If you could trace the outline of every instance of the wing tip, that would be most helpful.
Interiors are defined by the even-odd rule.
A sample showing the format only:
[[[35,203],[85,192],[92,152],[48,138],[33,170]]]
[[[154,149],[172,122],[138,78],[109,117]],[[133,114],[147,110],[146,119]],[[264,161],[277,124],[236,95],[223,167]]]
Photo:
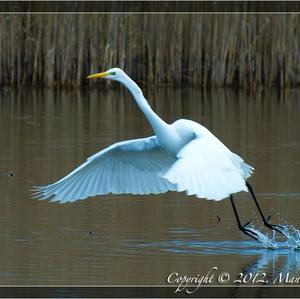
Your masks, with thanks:
[[[31,186],[33,187],[29,190],[31,194],[31,198],[35,200],[44,200],[51,201],[52,199],[55,195],[54,193],[52,194],[47,194],[47,187],[49,186]]]
[[[45,185],[47,186],[34,186],[29,190],[31,194],[30,198],[36,200],[43,201],[47,201],[51,203],[55,203],[62,204],[72,203],[76,201],[84,200],[87,197],[82,198],[82,197],[74,199],[74,198],[63,199],[58,197],[58,196],[59,195],[54,192],[50,194],[47,194],[47,187],[49,186]]]

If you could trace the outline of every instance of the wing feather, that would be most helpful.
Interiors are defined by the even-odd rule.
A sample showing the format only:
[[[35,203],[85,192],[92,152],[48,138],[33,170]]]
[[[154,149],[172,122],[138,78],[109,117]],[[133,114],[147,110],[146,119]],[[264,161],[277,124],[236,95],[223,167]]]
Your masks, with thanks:
[[[234,193],[247,190],[245,183],[245,179],[251,175],[253,168],[247,164],[239,157],[231,152],[227,147],[211,134],[197,136],[184,147],[180,151],[177,155],[178,159],[172,166],[163,176],[166,179],[172,184],[177,186],[177,191],[186,191],[188,195],[195,195],[200,198],[219,200],[223,199]]]
[[[86,162],[81,165],[63,178],[52,184],[44,186],[38,186],[34,188],[35,193],[33,196],[39,199],[48,199],[51,201],[57,201],[61,203],[70,202],[86,198],[90,196],[101,195],[112,193],[116,194],[125,193],[139,194],[160,193],[170,190],[176,190],[176,186],[161,177],[161,173],[164,173],[175,162],[176,158],[162,149],[158,144],[156,137],[152,136],[147,138],[125,141],[117,143],[89,157]]]

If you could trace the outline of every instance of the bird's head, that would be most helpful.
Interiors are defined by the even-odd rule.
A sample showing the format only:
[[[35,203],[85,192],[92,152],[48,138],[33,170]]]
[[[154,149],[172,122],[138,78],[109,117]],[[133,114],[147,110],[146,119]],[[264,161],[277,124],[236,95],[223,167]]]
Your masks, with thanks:
[[[124,71],[122,69],[118,68],[112,68],[104,72],[92,74],[87,77],[87,79],[103,78],[107,79],[116,80],[114,81],[124,82],[128,77]]]
[[[128,88],[131,93],[135,96],[138,95],[142,95],[142,91],[141,90],[138,86],[122,69],[118,68],[112,68],[104,72],[89,75],[86,79],[104,78],[109,79],[120,82],[121,83],[126,87]]]

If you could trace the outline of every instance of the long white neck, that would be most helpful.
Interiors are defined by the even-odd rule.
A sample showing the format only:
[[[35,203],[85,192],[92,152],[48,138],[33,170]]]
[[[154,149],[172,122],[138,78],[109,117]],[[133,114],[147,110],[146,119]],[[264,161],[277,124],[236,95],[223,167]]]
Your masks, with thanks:
[[[128,77],[126,81],[122,82],[128,89],[130,91],[134,98],[136,102],[148,120],[154,131],[156,135],[160,135],[160,133],[169,125],[161,119],[151,108],[147,101],[144,97],[142,92],[138,85],[130,78]]]

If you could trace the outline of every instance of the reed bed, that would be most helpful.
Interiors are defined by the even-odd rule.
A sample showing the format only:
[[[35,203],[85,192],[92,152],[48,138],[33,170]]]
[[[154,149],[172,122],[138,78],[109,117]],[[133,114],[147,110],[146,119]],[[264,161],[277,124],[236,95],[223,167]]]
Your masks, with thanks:
[[[0,15],[0,85],[57,85],[70,86],[86,84],[85,75],[115,66],[123,68],[137,80],[155,84],[189,85],[205,87],[214,86],[240,86],[252,88],[277,84],[280,88],[300,85],[300,16],[295,15],[156,15],[29,15]]]

